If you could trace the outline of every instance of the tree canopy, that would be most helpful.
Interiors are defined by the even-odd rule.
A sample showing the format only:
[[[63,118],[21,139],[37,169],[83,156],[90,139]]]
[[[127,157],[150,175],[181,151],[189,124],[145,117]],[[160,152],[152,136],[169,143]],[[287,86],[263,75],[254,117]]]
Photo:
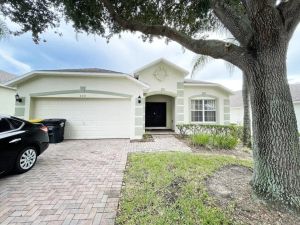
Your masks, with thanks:
[[[252,1],[238,0],[227,0],[223,1],[211,0],[151,0],[147,1],[141,0],[122,1],[118,0],[91,0],[87,1],[79,0],[1,0],[0,10],[4,16],[8,16],[12,21],[21,25],[21,30],[15,33],[20,34],[29,31],[33,34],[34,41],[39,42],[39,34],[51,27],[57,26],[62,18],[73,21],[75,30],[101,35],[107,38],[124,30],[139,31],[143,33],[143,37],[151,40],[152,36],[162,36],[178,42],[195,53],[209,55],[215,58],[222,58],[241,68],[241,58],[245,57],[244,53],[254,51],[259,43],[253,38],[263,34],[266,41],[278,37],[276,31],[282,28],[290,39],[300,19],[300,3],[296,0],[285,1],[269,0],[256,0]],[[213,40],[207,40],[203,35],[203,31],[213,31],[217,23],[223,24],[238,41],[240,45],[225,43],[229,41]],[[259,32],[263,27],[264,33]]]

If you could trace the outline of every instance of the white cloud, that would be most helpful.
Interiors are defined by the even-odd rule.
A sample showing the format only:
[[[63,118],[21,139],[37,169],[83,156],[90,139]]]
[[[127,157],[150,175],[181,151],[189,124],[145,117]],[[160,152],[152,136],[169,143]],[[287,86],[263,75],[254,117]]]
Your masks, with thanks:
[[[288,82],[291,83],[300,83],[300,74],[296,75],[292,75],[288,77]]]
[[[27,64],[20,61],[16,59],[11,55],[7,52],[2,50],[0,50],[0,56],[4,61],[5,62],[11,64],[11,66],[15,67],[18,70],[24,72],[29,72],[31,69],[31,67]]]

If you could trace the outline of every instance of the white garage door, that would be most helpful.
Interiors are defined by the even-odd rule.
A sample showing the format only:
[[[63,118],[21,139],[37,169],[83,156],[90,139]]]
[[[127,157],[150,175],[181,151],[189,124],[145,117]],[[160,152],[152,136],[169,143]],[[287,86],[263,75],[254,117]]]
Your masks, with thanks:
[[[42,98],[33,100],[32,115],[33,118],[65,118],[67,121],[65,131],[65,139],[86,139],[109,138],[130,138],[130,99],[84,99],[50,98],[48,99]]]

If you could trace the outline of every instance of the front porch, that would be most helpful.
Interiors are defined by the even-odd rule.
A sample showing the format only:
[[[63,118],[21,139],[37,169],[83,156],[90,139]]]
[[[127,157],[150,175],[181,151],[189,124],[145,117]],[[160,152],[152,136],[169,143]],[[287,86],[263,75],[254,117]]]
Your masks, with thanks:
[[[147,96],[145,99],[145,130],[147,134],[149,131],[157,133],[158,132],[173,132],[175,129],[175,97],[167,95],[159,94],[154,94],[156,95]]]

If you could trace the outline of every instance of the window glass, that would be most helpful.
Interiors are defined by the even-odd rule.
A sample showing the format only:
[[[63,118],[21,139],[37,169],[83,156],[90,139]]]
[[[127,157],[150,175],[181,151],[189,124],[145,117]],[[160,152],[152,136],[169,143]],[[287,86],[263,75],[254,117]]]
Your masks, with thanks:
[[[193,99],[195,100],[191,100],[191,121],[194,122],[216,122],[216,101],[213,99]]]
[[[216,120],[216,112],[214,111],[205,111],[205,121],[210,122],[215,122]]]
[[[17,129],[20,128],[23,123],[23,122],[16,120],[12,119],[8,119],[11,124],[13,127],[13,129]]]
[[[197,122],[202,122],[203,120],[203,112],[201,111],[192,111],[192,121]]]
[[[215,110],[215,100],[204,100],[205,111],[206,110]]]
[[[202,104],[202,100],[192,100],[191,105],[192,110],[201,110],[201,112],[203,107]]]
[[[4,120],[6,119],[0,118],[0,133],[3,132],[10,131],[11,129],[10,125],[9,125],[8,121]]]

